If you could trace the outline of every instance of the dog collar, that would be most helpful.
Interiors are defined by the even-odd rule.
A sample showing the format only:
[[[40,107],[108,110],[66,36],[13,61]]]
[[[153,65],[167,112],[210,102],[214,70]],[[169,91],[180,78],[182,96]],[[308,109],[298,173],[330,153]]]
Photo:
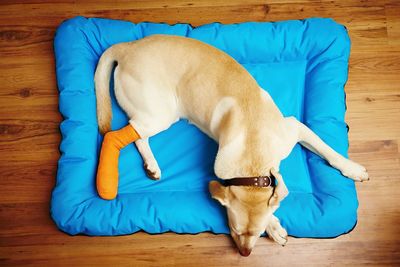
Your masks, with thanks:
[[[226,186],[233,186],[231,185],[238,186],[247,186],[264,187],[275,186],[275,178],[272,174],[271,176],[248,177],[237,177],[230,179],[228,179],[224,180]]]

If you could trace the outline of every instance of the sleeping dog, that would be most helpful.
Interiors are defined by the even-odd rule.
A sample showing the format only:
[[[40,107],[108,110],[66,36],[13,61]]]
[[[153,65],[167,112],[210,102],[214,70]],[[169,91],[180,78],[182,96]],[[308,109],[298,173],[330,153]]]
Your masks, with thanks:
[[[368,180],[368,174],[363,166],[345,158],[333,150],[306,126],[293,117],[284,117],[270,96],[240,64],[227,54],[207,44],[190,38],[162,35],[154,35],[137,41],[117,44],[106,50],[99,60],[95,75],[98,123],[101,133],[110,132],[111,110],[109,82],[113,67],[117,63],[114,74],[115,94],[119,104],[129,117],[129,123],[141,137],[135,144],[143,159],[145,168],[150,178],[157,180],[161,178],[161,172],[149,145],[148,138],[167,129],[181,118],[187,119],[220,144],[214,166],[215,175],[227,182],[223,185],[216,181],[209,182],[209,189],[212,197],[226,207],[231,235],[238,248],[241,255],[248,256],[260,235],[266,231],[270,238],[283,246],[287,241],[287,232],[280,224],[279,219],[273,215],[288,192],[279,170],[280,162],[287,157],[293,148],[298,142],[308,149],[322,157],[332,166],[340,170],[342,174],[356,181]]]

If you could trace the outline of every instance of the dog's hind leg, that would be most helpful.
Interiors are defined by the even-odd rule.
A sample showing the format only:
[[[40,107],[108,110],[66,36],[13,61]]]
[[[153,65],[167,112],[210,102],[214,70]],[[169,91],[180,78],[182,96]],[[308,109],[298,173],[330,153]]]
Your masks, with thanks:
[[[305,125],[294,118],[290,117],[291,118],[286,118],[288,124],[294,131],[298,133],[298,141],[300,144],[316,154],[327,160],[330,165],[341,171],[343,175],[356,181],[362,181],[369,180],[368,174],[366,170],[363,166],[344,157],[335,151],[324,142],[311,130]]]
[[[137,111],[138,116],[134,119],[130,119],[129,122],[133,128],[137,131],[141,138],[134,142],[143,160],[144,168],[146,172],[148,177],[154,180],[159,180],[161,177],[161,171],[155,158],[150,147],[148,139],[149,138],[167,129],[175,122],[179,119],[176,115],[176,112],[172,109],[166,109],[162,111],[157,111],[154,107],[154,109],[149,108],[143,112]],[[168,106],[168,103],[163,102],[158,104],[158,106]]]
[[[148,138],[144,138],[146,139],[138,139],[135,143],[139,152],[141,155],[144,163],[144,167],[148,177],[154,180],[159,180],[161,177],[161,171],[155,158],[151,150],[148,140]]]

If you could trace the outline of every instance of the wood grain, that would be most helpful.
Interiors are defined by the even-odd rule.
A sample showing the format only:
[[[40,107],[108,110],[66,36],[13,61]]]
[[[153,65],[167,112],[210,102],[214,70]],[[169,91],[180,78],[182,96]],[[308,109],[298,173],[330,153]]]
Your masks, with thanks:
[[[400,266],[400,146],[400,2],[395,0],[372,1],[364,0],[333,1],[329,0],[231,0],[203,0],[199,1],[181,0],[137,0],[100,1],[94,0],[1,0],[0,5],[0,220],[0,265],[7,266],[184,266],[314,266],[365,266]],[[348,28],[352,43],[348,83],[346,87],[348,108],[346,118],[350,128],[350,156],[367,167],[371,176],[371,181],[357,185],[360,207],[357,227],[349,234],[333,239],[306,239],[290,238],[288,245],[283,248],[266,239],[261,239],[250,258],[240,257],[228,236],[206,233],[195,235],[179,235],[171,233],[159,235],[150,235],[145,233],[116,237],[104,237],[70,236],[59,231],[51,219],[49,210],[51,191],[55,184],[60,137],[59,124],[62,118],[58,112],[58,95],[53,54],[53,40],[56,28],[63,20],[77,15],[123,19],[135,22],[146,21],[174,23],[190,23],[195,26],[213,22],[232,23],[246,21],[270,21],[316,17],[331,17]]]

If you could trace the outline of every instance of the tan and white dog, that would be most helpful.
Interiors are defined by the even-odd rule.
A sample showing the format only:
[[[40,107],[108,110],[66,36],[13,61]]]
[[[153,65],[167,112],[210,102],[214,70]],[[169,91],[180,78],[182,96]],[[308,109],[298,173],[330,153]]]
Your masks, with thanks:
[[[115,63],[117,63],[114,74],[115,94],[119,104],[129,117],[129,122],[141,137],[135,143],[143,159],[146,170],[152,179],[160,179],[161,172],[149,146],[148,138],[167,129],[181,118],[186,118],[209,136],[220,144],[214,167],[215,175],[222,179],[241,177],[275,176],[278,182],[276,187],[234,186],[224,186],[216,181],[209,182],[210,195],[226,207],[232,237],[243,256],[248,256],[260,235],[266,231],[269,237],[283,246],[287,240],[287,233],[273,213],[279,206],[280,201],[289,193],[279,172],[280,162],[288,156],[295,144],[299,142],[308,149],[326,159],[328,163],[342,172],[342,174],[356,181],[368,180],[368,174],[364,167],[343,157],[326,144],[306,126],[291,116],[285,119],[267,92],[262,89],[248,72],[229,55],[209,45],[190,38],[162,35],[154,35],[137,41],[117,44],[106,50],[99,61],[95,75],[98,123],[102,133],[109,131],[112,113],[109,86],[110,76]]]

